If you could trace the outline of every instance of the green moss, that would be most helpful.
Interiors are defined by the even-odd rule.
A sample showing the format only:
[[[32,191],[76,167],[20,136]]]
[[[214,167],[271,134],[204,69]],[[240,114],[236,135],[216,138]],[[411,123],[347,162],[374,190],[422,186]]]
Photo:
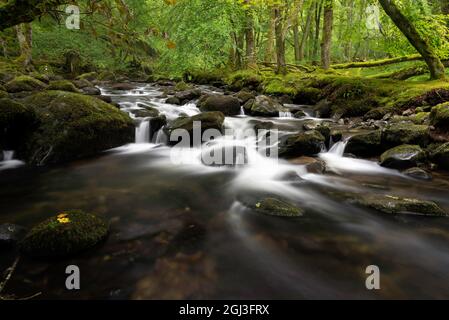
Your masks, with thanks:
[[[78,90],[73,83],[67,80],[60,80],[56,81],[52,81],[47,88],[47,90],[58,90],[72,92],[79,92]]]
[[[381,141],[382,133],[379,129],[373,132],[358,134],[352,137],[349,141],[346,148],[346,152],[352,154],[362,157],[369,157],[378,155],[384,151],[385,147],[383,146]]]
[[[419,112],[417,113],[411,117],[411,120],[416,124],[423,124],[430,119],[430,113],[428,112]]]
[[[25,146],[24,156],[30,163],[41,164],[62,162],[93,155],[101,151],[128,143],[134,140],[134,123],[130,117],[113,106],[93,97],[83,95],[75,93],[60,91],[45,91],[32,95],[24,100],[24,104],[29,108],[35,111],[39,122],[39,126]]]
[[[445,102],[447,103],[444,103],[434,107],[431,112],[430,116],[431,124],[437,128],[440,129],[445,129],[449,128],[449,102]]]
[[[88,72],[90,73],[85,73],[81,75],[76,78],[78,80],[84,80],[93,81],[98,79],[98,73],[96,72]]]
[[[392,168],[398,169],[402,169],[414,167],[418,166],[424,162],[427,157],[425,153],[419,146],[415,145],[402,145],[388,150],[381,155],[380,160],[382,166]]]
[[[8,82],[5,86],[8,92],[15,93],[25,91],[35,91],[44,89],[46,86],[46,84],[32,77],[23,75],[24,76],[19,76]]]
[[[0,90],[0,99],[9,98],[9,95],[6,91]]]
[[[177,91],[185,91],[193,88],[192,87],[192,86],[188,84],[183,81],[176,83],[175,88],[173,88]]]
[[[229,86],[233,90],[239,91],[244,88],[248,88],[254,90],[259,88],[263,81],[263,77],[259,74],[252,70],[241,70],[236,72],[229,75],[226,80]]]
[[[42,222],[31,229],[31,230],[20,243],[20,248],[23,253],[32,257],[46,258],[63,257],[70,256],[86,250],[92,248],[106,238],[108,231],[108,226],[106,222],[94,215],[77,210],[70,210],[59,214]]]
[[[265,198],[251,205],[251,208],[257,212],[267,215],[283,217],[300,217],[304,214],[302,210],[293,204],[286,201],[274,198]]]
[[[437,147],[430,150],[431,156],[432,161],[433,161],[438,164],[439,167],[446,170],[449,170],[449,142],[446,143],[441,145]]]
[[[384,128],[382,135],[382,144],[389,147],[392,147],[405,144],[418,145],[425,147],[429,143],[430,139],[429,132],[429,127],[425,125],[417,125],[406,123],[396,123]]]

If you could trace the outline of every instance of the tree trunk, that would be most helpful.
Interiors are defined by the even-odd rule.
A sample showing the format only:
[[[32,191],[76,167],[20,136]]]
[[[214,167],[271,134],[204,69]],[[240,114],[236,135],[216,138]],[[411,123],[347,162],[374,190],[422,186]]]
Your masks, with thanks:
[[[274,37],[275,29],[275,22],[276,20],[275,13],[274,9],[270,9],[270,23],[267,38],[267,42],[265,54],[264,61],[268,62],[272,62],[274,57],[274,49],[275,35]]]
[[[310,33],[312,20],[315,11],[315,7],[314,4],[311,4],[307,17],[306,22],[303,33],[299,49],[299,61],[302,61],[304,58],[304,49],[307,42],[307,39]]]
[[[429,44],[418,32],[414,26],[401,12],[394,2],[394,0],[378,0],[387,14],[412,45],[422,56],[429,68],[431,76],[431,79],[445,79],[445,70],[443,65],[431,46]]]
[[[32,64],[32,29],[31,24],[27,23],[23,23],[25,24],[16,25],[15,28],[18,41],[20,49],[20,55],[19,60],[22,64],[26,71],[30,71],[33,69]]]
[[[318,56],[319,42],[320,34],[320,30],[321,14],[322,10],[323,0],[319,0],[316,4],[315,17],[315,35],[314,40],[313,55],[313,59],[316,59]]]
[[[276,46],[277,68],[276,73],[281,74],[286,74],[287,72],[285,56],[285,41],[283,31],[284,31],[281,11],[280,7],[276,6],[274,10],[275,10],[275,28]]]
[[[324,16],[323,31],[323,35],[321,47],[321,57],[322,67],[325,69],[329,69],[331,60],[330,58],[331,52],[332,33],[333,25],[333,0],[325,0],[324,7]]]
[[[252,68],[250,67],[255,67],[257,63],[256,60],[255,50],[254,27],[254,22],[251,10],[249,9],[246,14],[246,26],[245,30],[246,48],[246,66]],[[244,1],[248,4],[249,4],[250,0],[249,0]]]
[[[3,54],[4,57],[7,58],[8,58],[7,48],[6,41],[2,38],[0,36],[0,44],[2,48]]]
[[[447,0],[440,0],[442,9],[442,13],[446,15],[449,15],[449,1]]]
[[[299,26],[299,22],[298,19],[296,19],[293,26],[294,44],[295,61],[298,63],[301,61],[300,48]]]

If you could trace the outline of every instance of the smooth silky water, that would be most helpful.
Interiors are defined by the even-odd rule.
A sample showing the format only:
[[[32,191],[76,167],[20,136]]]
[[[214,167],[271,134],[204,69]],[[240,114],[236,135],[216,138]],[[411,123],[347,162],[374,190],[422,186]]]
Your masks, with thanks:
[[[257,137],[242,135],[243,130],[252,127],[251,121],[272,121],[282,134],[298,131],[304,121],[311,118],[295,119],[287,112],[274,119],[255,119],[244,115],[226,118],[225,126],[234,130],[234,134],[215,141],[219,146],[231,144],[247,146],[247,164],[234,167],[210,167],[202,164],[199,149],[181,150],[177,158],[181,163],[173,163],[165,134],[161,131],[150,137],[149,119],[136,119],[136,143],[108,151],[97,157],[50,168],[31,168],[16,160],[9,153],[0,164],[0,223],[14,223],[28,227],[58,212],[74,208],[96,213],[111,221],[110,237],[97,248],[69,260],[39,261],[22,258],[6,291],[23,297],[42,291],[41,298],[170,299],[229,299],[398,298],[449,298],[449,219],[414,216],[390,216],[344,203],[337,195],[342,192],[383,194],[433,200],[449,212],[449,174],[438,173],[431,182],[413,180],[396,171],[383,168],[371,161],[344,157],[345,141],[335,144],[320,156],[332,173],[321,175],[307,172],[306,167],[264,157],[253,149]],[[136,85],[136,90],[125,92],[102,89],[102,93],[111,96],[126,112],[139,107],[139,103],[155,107],[172,120],[185,113],[190,116],[199,112],[195,104],[176,106],[165,104],[159,89],[151,86]],[[307,211],[304,217],[292,219],[260,215],[245,208],[239,200],[243,195],[255,192],[278,195],[289,199]],[[81,272],[81,291],[72,292],[65,289],[65,267],[71,264],[79,265]],[[370,265],[378,265],[381,272],[381,291],[367,291],[365,268]],[[4,270],[12,264],[16,253],[0,255],[0,270]]]

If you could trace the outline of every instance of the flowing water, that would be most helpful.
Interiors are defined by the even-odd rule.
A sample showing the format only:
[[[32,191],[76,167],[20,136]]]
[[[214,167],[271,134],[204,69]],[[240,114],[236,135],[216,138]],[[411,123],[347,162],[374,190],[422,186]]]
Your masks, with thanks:
[[[265,119],[245,116],[243,112],[239,117],[226,117],[225,124],[230,133],[199,148],[173,150],[166,145],[168,138],[162,130],[150,137],[150,119],[136,119],[136,143],[111,150],[97,157],[50,168],[35,168],[11,166],[5,169],[4,163],[14,161],[9,153],[0,164],[0,223],[15,223],[28,227],[60,211],[77,208],[99,214],[111,221],[111,234],[105,243],[91,251],[69,260],[48,262],[22,259],[6,291],[23,297],[40,291],[43,298],[169,299],[234,298],[254,299],[375,298],[449,298],[449,219],[412,216],[388,216],[341,201],[341,194],[380,194],[413,197],[435,201],[449,212],[449,174],[437,173],[432,181],[418,181],[404,176],[397,171],[380,167],[376,162],[343,156],[346,142],[331,143],[331,149],[320,154],[330,173],[322,174],[310,173],[305,167],[265,156],[256,150],[260,138],[251,131],[255,122],[271,122],[279,131],[280,136],[300,130],[304,121],[313,118],[296,119],[284,112],[279,118]],[[102,93],[111,96],[126,113],[145,105],[155,107],[169,119],[200,113],[194,103],[181,106],[165,104],[157,87],[136,85],[136,89],[128,92],[112,91],[102,87]],[[260,215],[246,208],[240,200],[246,196],[259,193],[282,196],[307,211],[302,218],[290,219]],[[202,158],[203,152],[230,146],[244,150],[236,155],[234,166],[206,166]],[[81,271],[81,290],[73,293],[65,289],[65,267],[70,264],[78,265]],[[366,267],[377,264],[381,272],[381,290],[370,291],[365,288]],[[0,270],[6,269],[14,259],[14,253],[0,254]],[[265,149],[277,146],[272,140]]]

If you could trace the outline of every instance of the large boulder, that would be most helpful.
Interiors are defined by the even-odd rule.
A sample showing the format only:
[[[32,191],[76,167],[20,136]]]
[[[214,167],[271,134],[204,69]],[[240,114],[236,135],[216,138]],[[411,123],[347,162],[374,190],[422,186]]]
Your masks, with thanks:
[[[291,135],[282,140],[280,144],[279,155],[282,157],[288,157],[286,158],[305,156],[312,156],[317,154],[321,152],[325,143],[325,138],[320,132],[316,131],[307,131],[307,132]]]
[[[21,252],[28,256],[42,258],[56,258],[71,256],[91,248],[95,246],[105,239],[108,233],[108,224],[100,218],[92,214],[83,212],[78,210],[70,210],[72,211],[62,212],[56,216],[48,219],[33,227],[30,231],[20,243]]]
[[[189,102],[190,101],[197,99],[201,96],[201,90],[197,89],[190,89],[192,90],[188,90],[179,92],[178,91],[175,95],[176,98],[179,99],[179,100],[181,104],[185,104]]]
[[[284,112],[287,111],[281,104],[269,97],[264,95],[260,95],[255,98],[250,100],[244,105],[245,113],[252,116],[269,117],[278,117],[280,112]]]
[[[31,136],[21,153],[30,163],[40,165],[67,161],[93,155],[105,150],[123,145],[134,140],[135,127],[131,118],[125,113],[99,99],[75,93],[59,91],[44,91],[24,99],[24,105],[34,111],[37,117],[38,128]]]
[[[24,145],[27,138],[35,126],[36,120],[36,116],[32,108],[26,107],[20,103],[7,98],[5,99],[0,99],[0,149],[15,150]]]
[[[386,149],[382,146],[381,139],[381,132],[382,131],[378,130],[367,133],[358,134],[350,138],[345,150],[346,152],[354,155],[360,157],[369,157],[376,156],[382,153]]]
[[[219,132],[223,132],[223,125],[225,117],[223,113],[219,112],[206,112],[199,114],[192,117],[181,117],[175,120],[168,124],[168,126],[166,127],[169,138],[175,130],[186,130],[189,135],[191,144],[197,144],[201,141],[193,141],[194,137],[193,133],[194,123],[199,122],[201,129],[201,136],[206,130],[211,129],[218,130]],[[177,144],[181,141],[170,141],[171,144]]]
[[[253,99],[255,99],[256,96],[251,92],[247,90],[242,90],[234,96],[240,100],[242,104],[244,104],[250,100]]]
[[[441,168],[447,170],[449,170],[449,142],[446,143],[441,145],[431,152],[431,159]]]
[[[8,92],[12,93],[16,93],[26,91],[37,91],[45,89],[46,85],[46,84],[32,77],[23,75],[19,76],[8,82],[5,86]]]
[[[390,168],[401,169],[409,168],[418,166],[424,163],[427,157],[425,152],[417,145],[402,145],[388,150],[382,154],[380,160],[382,166]]]
[[[382,133],[382,144],[388,147],[392,147],[400,145],[407,144],[425,146],[429,143],[430,138],[429,133],[429,127],[425,125],[417,125],[409,123],[399,123],[397,124],[392,124],[384,129]]]
[[[430,115],[431,125],[438,129],[449,129],[449,102],[447,102],[433,107]]]
[[[200,103],[199,107],[202,112],[213,111],[218,111],[222,112],[226,116],[232,116],[240,114],[240,103],[239,99],[231,96],[219,95],[213,95],[208,97]]]
[[[73,92],[78,93],[79,91],[73,83],[67,80],[60,80],[56,81],[51,81],[49,85],[46,89],[49,90],[58,90],[62,91]]]
[[[431,216],[447,216],[449,215],[434,202],[416,199],[403,198],[399,197],[370,194],[371,195],[361,195],[349,201],[350,202],[376,210],[383,213],[393,215],[404,214]]]

